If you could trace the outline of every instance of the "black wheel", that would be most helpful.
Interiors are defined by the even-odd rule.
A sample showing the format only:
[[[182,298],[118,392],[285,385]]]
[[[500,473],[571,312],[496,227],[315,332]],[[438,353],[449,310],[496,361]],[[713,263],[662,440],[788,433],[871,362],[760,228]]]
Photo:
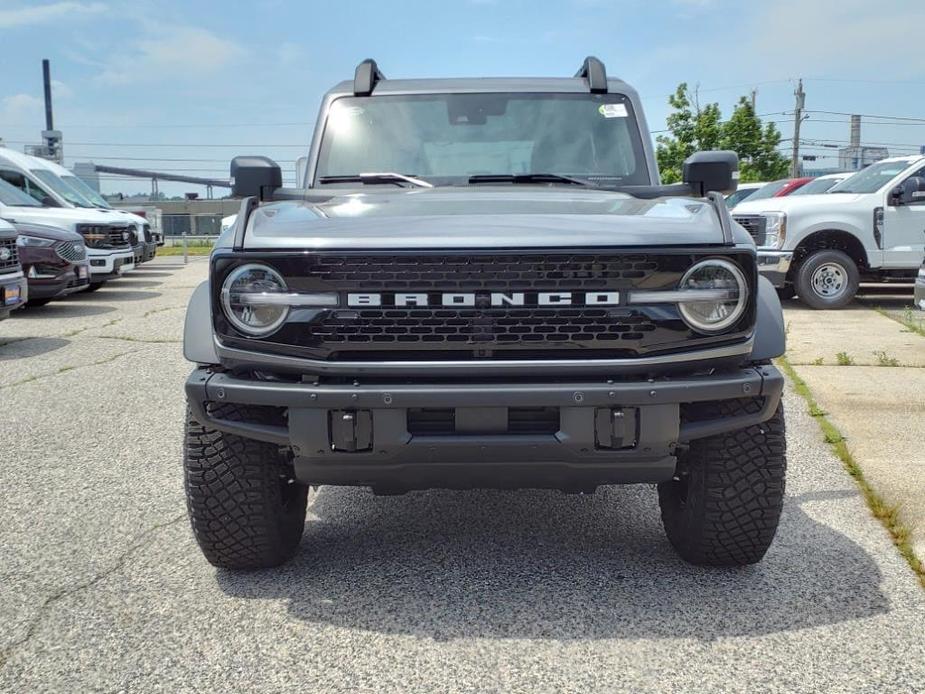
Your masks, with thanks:
[[[796,292],[804,303],[815,309],[834,309],[841,308],[850,303],[857,291],[860,279],[858,268],[853,259],[844,252],[836,250],[821,250],[813,253],[804,259],[795,273],[794,281]]]
[[[53,299],[49,298],[41,298],[39,299],[29,299],[27,302],[27,307],[40,307],[44,306],[49,303]]]
[[[304,527],[308,487],[293,482],[291,467],[278,446],[217,431],[199,424],[187,411],[184,464],[187,505],[194,535],[206,559],[215,566],[231,569],[254,569],[278,566],[296,554]],[[236,405],[221,405],[214,408],[216,417],[260,422],[260,412]]]
[[[780,404],[773,418],[760,425],[691,442],[689,450],[679,458],[679,471],[674,481],[659,484],[658,491],[663,523],[668,539],[683,559],[696,565],[737,566],[760,562],[776,534],[784,498],[786,462],[784,408]],[[710,415],[730,417],[756,411],[760,404],[754,400],[735,400],[709,404]]]
[[[783,301],[793,299],[796,295],[795,289],[792,284],[787,284],[783,287],[777,288],[776,291],[780,300]]]
[[[105,282],[99,282],[95,283],[91,282],[84,291],[89,292],[93,292],[99,289],[104,286]]]

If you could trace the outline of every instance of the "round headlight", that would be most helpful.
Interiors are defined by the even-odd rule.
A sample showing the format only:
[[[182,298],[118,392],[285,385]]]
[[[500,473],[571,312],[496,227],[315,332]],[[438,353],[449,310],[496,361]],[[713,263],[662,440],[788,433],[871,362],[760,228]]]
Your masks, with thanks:
[[[679,289],[687,295],[679,304],[679,310],[686,323],[695,330],[702,333],[716,333],[727,329],[735,324],[743,314],[747,305],[748,287],[744,274],[734,263],[720,259],[709,259],[700,262],[691,267],[682,278]]]
[[[289,306],[276,304],[271,301],[262,302],[261,298],[267,295],[285,293],[287,289],[285,282],[278,272],[268,266],[260,264],[248,264],[235,269],[228,275],[223,284],[221,292],[222,305],[227,318],[238,330],[249,335],[258,337],[268,335],[280,327],[287,318],[289,311]]]

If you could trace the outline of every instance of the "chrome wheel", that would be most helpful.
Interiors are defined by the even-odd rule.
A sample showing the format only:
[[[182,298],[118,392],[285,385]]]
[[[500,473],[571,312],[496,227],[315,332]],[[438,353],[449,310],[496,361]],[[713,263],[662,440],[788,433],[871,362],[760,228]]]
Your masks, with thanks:
[[[837,297],[843,293],[848,285],[848,276],[846,268],[836,263],[831,262],[827,262],[816,268],[811,277],[811,285],[815,293],[819,296],[828,299],[832,299]]]

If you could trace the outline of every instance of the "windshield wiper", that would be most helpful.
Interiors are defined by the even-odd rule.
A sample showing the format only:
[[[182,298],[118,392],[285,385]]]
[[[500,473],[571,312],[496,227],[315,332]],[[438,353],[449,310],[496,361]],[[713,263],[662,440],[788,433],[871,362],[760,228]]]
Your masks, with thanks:
[[[591,187],[598,187],[589,181],[565,175],[552,173],[527,173],[525,174],[482,174],[469,176],[468,184],[493,183],[530,184],[535,183],[561,183]]]
[[[409,183],[417,187],[430,188],[434,188],[433,184],[419,178],[409,175],[392,172],[374,172],[370,173],[362,173],[351,175],[341,175],[323,176],[318,179],[321,184],[359,182],[365,184],[372,184],[393,183],[397,185],[402,185],[402,183]]]

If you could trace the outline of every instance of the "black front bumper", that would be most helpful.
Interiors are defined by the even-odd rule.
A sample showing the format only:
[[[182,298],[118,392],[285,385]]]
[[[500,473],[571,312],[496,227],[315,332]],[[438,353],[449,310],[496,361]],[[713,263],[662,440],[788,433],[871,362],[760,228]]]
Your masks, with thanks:
[[[784,379],[774,367],[760,365],[706,376],[673,377],[658,380],[537,383],[322,385],[257,381],[197,368],[185,384],[192,416],[206,427],[287,447],[293,452],[296,478],[305,483],[370,486],[380,490],[440,487],[545,487],[584,490],[605,484],[666,481],[675,474],[677,448],[689,441],[761,423],[773,416],[781,397]],[[515,433],[507,429],[507,409],[550,407],[558,416],[557,430],[542,434]],[[448,434],[432,435],[409,432],[409,412],[453,409],[458,429]],[[732,418],[692,419],[685,414],[691,404],[744,398],[755,402],[745,415]],[[215,406],[227,403],[265,407],[275,417],[241,421],[217,417]]]

